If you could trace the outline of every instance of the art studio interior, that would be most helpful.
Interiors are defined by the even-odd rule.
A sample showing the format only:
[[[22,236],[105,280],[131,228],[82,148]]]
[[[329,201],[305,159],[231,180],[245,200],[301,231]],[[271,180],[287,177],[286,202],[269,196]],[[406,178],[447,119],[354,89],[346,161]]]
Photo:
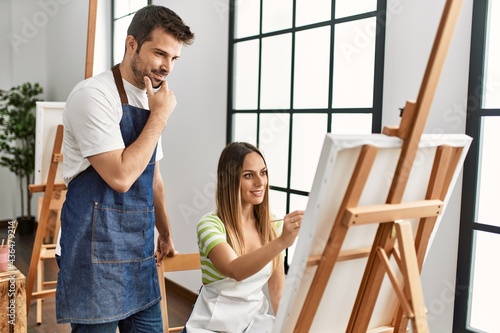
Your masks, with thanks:
[[[54,153],[56,130],[70,92],[82,80],[108,70],[123,60],[127,29],[135,13],[145,5],[162,5],[177,13],[196,35],[193,44],[185,45],[166,81],[175,95],[177,105],[161,135],[162,158],[159,163],[175,250],[179,253],[198,253],[197,222],[207,213],[215,210],[218,160],[222,150],[231,142],[248,142],[262,150],[269,173],[269,203],[273,215],[281,218],[296,210],[305,210],[297,240],[285,253],[286,281],[273,332],[373,332],[404,332],[397,324],[400,317],[411,332],[499,332],[500,266],[494,254],[500,252],[500,220],[495,206],[500,186],[500,163],[494,143],[500,141],[500,25],[500,2],[491,0],[209,0],[22,0],[0,1],[0,98],[0,217],[1,257],[10,266],[0,273],[1,332],[63,332],[71,332],[70,324],[57,324],[55,291],[41,297],[37,292],[47,288],[36,276],[57,279],[58,267],[53,257],[45,258],[45,246],[56,242],[65,192],[61,174],[64,151]],[[202,285],[200,270],[168,272],[163,277],[168,292],[169,324],[184,326]],[[11,89],[29,90],[27,98],[39,102],[23,111],[32,115],[14,118]],[[378,147],[373,166],[367,167],[371,152],[363,150],[366,145]],[[361,287],[377,289],[375,300],[365,300]],[[15,325],[7,319],[11,301],[16,300]],[[381,263],[390,242],[388,268],[371,268]],[[25,141],[31,148],[30,158],[11,146],[25,147]],[[28,134],[14,131],[12,119],[28,130]],[[419,224],[430,221],[433,227],[421,234]],[[406,253],[403,237],[416,237]],[[42,238],[38,227],[42,214],[46,220]],[[370,308],[368,317],[355,319],[355,309],[364,314]],[[408,232],[398,227],[411,220]],[[50,183],[51,199],[43,200]],[[424,329],[418,326],[419,318],[425,319]],[[339,227],[348,234],[339,238]],[[369,231],[354,232],[369,225]],[[367,322],[361,330],[356,323]],[[17,282],[11,282],[14,270]]]

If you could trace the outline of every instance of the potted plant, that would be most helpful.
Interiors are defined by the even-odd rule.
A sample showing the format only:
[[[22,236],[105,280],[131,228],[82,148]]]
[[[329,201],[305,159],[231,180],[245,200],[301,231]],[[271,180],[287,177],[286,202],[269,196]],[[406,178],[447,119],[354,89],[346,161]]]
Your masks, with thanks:
[[[35,219],[31,211],[31,204],[32,194],[29,190],[28,186],[33,182],[35,155],[35,133],[36,125],[35,114],[36,102],[40,100],[40,96],[43,92],[43,88],[37,83],[32,84],[28,82],[21,85],[13,87],[9,90],[0,90],[0,166],[6,167],[19,178],[19,186],[21,201],[21,214],[17,219],[19,224],[18,229],[21,234],[32,233],[34,228]]]

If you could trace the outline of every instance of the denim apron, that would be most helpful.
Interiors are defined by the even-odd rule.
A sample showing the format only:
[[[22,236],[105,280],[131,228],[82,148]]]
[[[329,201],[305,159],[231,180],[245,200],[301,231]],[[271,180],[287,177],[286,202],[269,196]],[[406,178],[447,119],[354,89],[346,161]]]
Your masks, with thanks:
[[[269,307],[269,303],[262,289],[267,283],[271,275],[272,267],[272,263],[268,263],[262,270],[250,277],[239,282],[230,278],[226,278],[204,285],[201,290],[189,319],[185,326],[187,333],[209,333],[213,332],[242,333],[271,333],[274,322],[274,316],[268,314]]]
[[[160,294],[154,255],[154,228],[155,218],[152,187],[154,173],[156,148],[150,161],[144,172],[126,193],[117,192],[107,185],[92,166],[81,173],[69,183],[66,199],[61,212],[61,259],[56,291],[56,314],[58,323],[70,322],[84,324],[96,324],[116,321],[126,318],[159,302]],[[143,129],[149,116],[149,110],[129,106],[118,65],[113,68],[113,74],[122,104],[123,114],[120,124],[122,136],[126,147],[135,141]]]

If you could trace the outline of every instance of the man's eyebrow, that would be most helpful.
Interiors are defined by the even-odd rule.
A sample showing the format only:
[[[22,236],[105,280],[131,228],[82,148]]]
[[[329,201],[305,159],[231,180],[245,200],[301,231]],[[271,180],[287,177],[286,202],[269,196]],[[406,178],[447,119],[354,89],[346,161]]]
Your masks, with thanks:
[[[167,51],[160,48],[158,48],[156,47],[152,49],[156,52],[160,52],[165,54],[169,54],[168,53]]]
[[[170,55],[170,53],[160,48],[156,48],[156,47],[152,49],[156,52],[161,52],[159,53]],[[176,56],[175,55],[171,57],[176,59],[180,58],[180,55]]]

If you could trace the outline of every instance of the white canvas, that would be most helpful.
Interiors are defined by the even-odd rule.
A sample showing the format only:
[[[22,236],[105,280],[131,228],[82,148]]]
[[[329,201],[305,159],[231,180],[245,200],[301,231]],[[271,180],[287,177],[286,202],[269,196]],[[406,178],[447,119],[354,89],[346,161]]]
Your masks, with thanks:
[[[36,119],[35,170],[34,184],[37,185],[46,184],[47,176],[51,161],[53,148],[57,128],[58,124],[62,124],[62,114],[65,104],[64,102],[36,102]],[[62,168],[58,168],[56,176],[55,183],[63,183],[62,172]]]

